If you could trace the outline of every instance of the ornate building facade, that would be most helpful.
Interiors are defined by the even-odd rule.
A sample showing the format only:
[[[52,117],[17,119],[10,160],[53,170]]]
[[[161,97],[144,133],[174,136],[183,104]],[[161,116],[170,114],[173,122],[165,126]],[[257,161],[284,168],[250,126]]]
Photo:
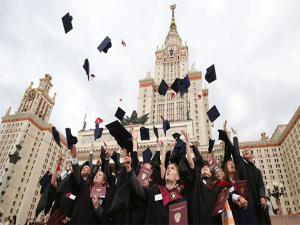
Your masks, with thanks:
[[[53,127],[48,121],[55,102],[55,93],[53,97],[49,97],[49,92],[52,86],[51,82],[52,78],[50,75],[46,74],[40,81],[38,88],[33,88],[33,81],[26,90],[16,113],[10,114],[11,109],[10,107],[2,118],[0,136],[0,206],[2,213],[2,220],[7,217],[17,215],[17,224],[25,224],[26,219],[34,216],[36,206],[40,197],[40,189],[39,180],[45,173],[49,169],[53,169],[60,153],[67,153],[66,142],[64,135],[60,134],[62,144],[61,148],[53,141],[51,128]],[[17,149],[18,155],[18,160],[12,164],[11,156]]]

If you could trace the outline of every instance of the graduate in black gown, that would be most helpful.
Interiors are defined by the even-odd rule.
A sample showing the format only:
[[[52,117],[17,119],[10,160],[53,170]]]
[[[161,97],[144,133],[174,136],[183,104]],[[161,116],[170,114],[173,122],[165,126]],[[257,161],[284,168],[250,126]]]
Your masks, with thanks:
[[[216,225],[222,224],[221,217],[220,215],[212,216],[212,210],[215,204],[217,197],[218,193],[220,192],[220,188],[217,183],[212,181],[212,174],[209,165],[209,163],[204,161],[201,155],[198,150],[194,147],[195,162],[191,157],[187,157],[190,167],[193,171],[194,177],[192,193],[191,206],[189,210],[192,211],[188,214],[193,216],[190,219],[190,224],[201,224],[205,225],[209,224]],[[190,149],[187,147],[187,156],[191,155],[189,154]]]
[[[248,183],[248,191],[253,200],[253,205],[257,219],[257,223],[260,225],[267,225],[266,220],[269,216],[264,209],[266,206],[265,193],[265,189],[261,173],[259,169],[255,165],[252,161],[254,156],[250,150],[243,150],[243,158],[240,154],[238,139],[236,135],[236,130],[232,129],[234,134],[233,143],[234,146],[232,155],[239,174],[240,179],[247,179]]]
[[[178,166],[175,164],[169,164],[166,171],[165,176],[165,185],[163,186],[155,184],[147,188],[143,187],[138,181],[134,172],[131,165],[131,158],[127,155],[124,160],[124,164],[129,178],[129,182],[132,192],[135,196],[144,200],[146,205],[146,210],[145,221],[144,219],[145,224],[160,224],[165,225],[169,224],[169,208],[170,206],[180,202],[185,201],[183,190],[178,184],[179,178],[180,180]],[[133,146],[137,148],[137,136],[134,132],[132,135],[133,141]]]
[[[81,176],[77,158],[77,152],[75,144],[71,150],[72,161],[72,165],[74,180],[76,184],[79,189],[79,192],[77,197],[77,201],[72,214],[71,220],[71,224],[103,224],[103,220],[104,216],[103,213],[105,205],[105,197],[101,197],[96,194],[96,190],[100,190],[107,187],[107,183],[106,176],[101,170],[97,172],[93,179],[86,177]]]

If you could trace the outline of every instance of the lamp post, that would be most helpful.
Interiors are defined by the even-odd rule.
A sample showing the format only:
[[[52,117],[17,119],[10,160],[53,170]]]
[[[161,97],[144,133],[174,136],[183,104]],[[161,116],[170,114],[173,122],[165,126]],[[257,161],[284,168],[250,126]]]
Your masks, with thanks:
[[[275,181],[273,181],[270,187],[267,183],[266,188],[268,192],[268,194],[270,197],[273,196],[275,198],[278,209],[277,213],[278,215],[282,215],[282,209],[280,200],[280,196],[284,194],[284,187],[282,183]]]

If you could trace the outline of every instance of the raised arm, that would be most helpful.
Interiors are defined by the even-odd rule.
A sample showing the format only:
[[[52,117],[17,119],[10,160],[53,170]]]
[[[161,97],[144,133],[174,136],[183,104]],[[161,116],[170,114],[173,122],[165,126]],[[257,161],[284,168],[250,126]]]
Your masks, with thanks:
[[[92,144],[92,146],[89,153],[89,165],[91,171],[93,168],[93,157],[94,147]]]
[[[232,129],[234,135],[233,140],[233,150],[232,154],[235,165],[237,167],[237,171],[240,179],[245,180],[243,179],[248,179],[247,173],[244,160],[243,159],[240,154],[239,142],[238,141],[237,134],[236,130]]]
[[[167,150],[167,142],[165,141],[161,143],[163,143],[162,153],[161,156],[161,160],[160,171],[161,179],[164,180],[165,173],[166,171],[165,162]]]
[[[186,150],[187,158],[190,169],[194,169],[195,166],[194,163],[191,150],[189,137],[187,132],[186,131],[182,131],[183,136],[185,137],[186,145]]]
[[[127,174],[129,179],[129,184],[132,191],[135,196],[140,197],[140,198],[145,200],[146,198],[145,190],[142,187],[138,181],[134,172],[131,166],[131,158],[130,156],[126,156],[124,160],[124,165],[126,169]]]
[[[55,171],[54,171],[52,176],[51,179],[51,185],[56,188],[57,188],[57,180],[58,172],[60,171],[61,165],[63,161],[62,156],[60,156],[56,166]]]
[[[75,145],[74,144],[71,150],[71,156],[72,170],[73,172],[72,173],[75,183],[79,188],[80,184],[80,171],[78,163],[77,154],[77,150]]]

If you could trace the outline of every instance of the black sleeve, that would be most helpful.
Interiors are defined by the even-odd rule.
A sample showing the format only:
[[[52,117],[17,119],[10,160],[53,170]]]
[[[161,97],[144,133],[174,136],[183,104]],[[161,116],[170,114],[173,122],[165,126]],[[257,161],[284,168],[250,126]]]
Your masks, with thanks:
[[[72,163],[72,175],[76,185],[79,187],[80,187],[80,169],[78,163],[73,165]]]
[[[98,209],[95,209],[95,213],[98,219],[98,221],[102,221],[103,209],[100,205],[96,208]]]
[[[198,149],[197,148],[193,148],[193,152],[195,156],[194,160],[195,168],[196,169],[198,170],[199,169],[203,166],[204,162],[203,158]]]
[[[122,170],[121,169],[120,156],[120,153],[114,152],[114,156],[112,158],[115,164],[115,172],[117,175],[118,171]]]
[[[138,174],[139,172],[139,162],[138,155],[136,151],[135,151],[134,152],[133,151],[131,156],[132,162],[132,167],[135,173]]]
[[[262,197],[266,196],[265,193],[265,188],[261,172],[259,169],[257,169],[258,175],[257,177],[259,185],[259,193],[260,197]]]
[[[102,162],[101,170],[106,176],[108,181],[110,181],[111,177],[111,173],[109,167],[109,158],[108,160],[106,159],[103,161]]]
[[[89,176],[87,177],[92,180],[93,180],[97,173],[99,169],[99,166],[98,165],[94,165],[93,169]]]
[[[236,167],[237,167],[237,171],[239,176],[239,179],[244,180],[244,179],[248,179],[247,173],[244,160],[243,159],[240,154],[239,143],[238,144],[238,139],[239,138],[235,137],[233,139],[233,151],[232,153],[234,162]]]
[[[146,195],[145,191],[138,181],[134,172],[133,171],[132,169],[129,173],[127,173],[129,180],[130,189],[131,189],[133,194],[138,197],[139,197],[144,200],[146,200]]]

